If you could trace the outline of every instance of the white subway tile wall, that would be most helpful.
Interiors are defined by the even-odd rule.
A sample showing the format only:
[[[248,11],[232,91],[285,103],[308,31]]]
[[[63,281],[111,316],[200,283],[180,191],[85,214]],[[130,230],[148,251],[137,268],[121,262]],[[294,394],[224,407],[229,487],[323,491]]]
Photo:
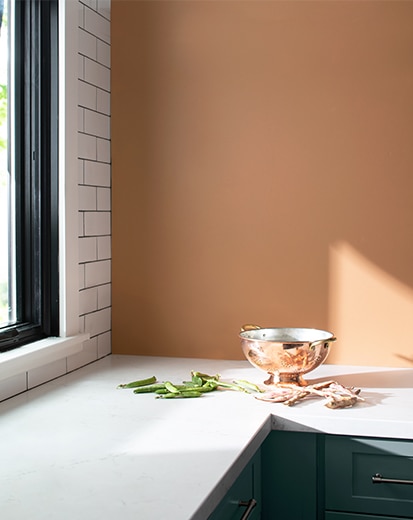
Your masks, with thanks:
[[[82,352],[68,358],[68,370],[72,370],[111,353],[111,175],[110,62],[110,0],[79,0],[79,57],[82,62],[79,67],[78,92],[78,104],[82,114],[79,125],[79,262],[81,269],[79,295],[80,331],[89,333],[91,337]]]
[[[111,186],[110,65],[110,0],[78,0],[78,144],[79,256],[79,332],[88,332],[91,338],[85,344],[82,352],[15,376],[0,382],[0,401],[39,385],[94,361],[111,353]]]

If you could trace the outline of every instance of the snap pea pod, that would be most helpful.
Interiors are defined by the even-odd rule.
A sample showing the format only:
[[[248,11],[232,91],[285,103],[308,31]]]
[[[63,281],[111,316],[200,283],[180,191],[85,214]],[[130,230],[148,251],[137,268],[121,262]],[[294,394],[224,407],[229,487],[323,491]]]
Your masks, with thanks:
[[[202,378],[194,374],[192,374],[192,381],[195,386],[202,386],[203,382]]]
[[[201,387],[203,383],[201,379],[199,377],[199,381],[183,381],[183,385],[184,385],[189,388],[193,388],[195,389]]]
[[[214,384],[206,383],[201,386],[193,386],[186,383],[183,384],[173,385],[171,383],[167,384],[165,382],[165,387],[159,389],[154,392],[160,394],[170,393],[191,392],[196,392],[203,393],[210,392],[216,389],[216,385]]]
[[[216,385],[212,385],[207,383],[201,386],[192,386],[185,383],[181,385],[175,385],[165,383],[152,385],[146,390],[144,389],[147,387],[141,387],[133,392],[138,393],[153,392],[159,395],[162,394],[172,393],[193,392],[203,393],[212,391],[216,389]],[[175,390],[171,391],[172,387]]]
[[[193,378],[199,378],[205,382],[209,380],[212,380],[219,381],[220,377],[220,374],[213,375],[213,376],[203,373],[196,371],[192,371],[191,374]]]
[[[158,390],[165,389],[165,384],[163,383],[155,383],[153,384],[147,385],[135,388],[133,392],[137,394],[140,393],[152,393]]]
[[[255,384],[245,380],[236,380],[232,382],[220,381],[220,374],[210,375],[201,372],[191,371],[191,381],[183,381],[183,384],[174,384],[170,381],[162,382],[157,382],[157,378],[154,376],[124,384],[118,385],[118,388],[132,388],[135,393],[155,393],[157,398],[190,397],[199,397],[206,393],[222,388],[248,393],[260,392],[264,391]]]
[[[177,398],[194,398],[203,396],[202,392],[194,391],[179,391],[177,392],[172,392],[164,394],[159,394],[155,397],[158,398],[168,399]]]
[[[161,387],[163,388],[160,388],[154,391],[155,394],[165,394],[170,393],[169,390],[168,391],[165,387]]]
[[[234,383],[239,386],[243,387],[247,391],[251,393],[252,392],[256,392],[261,393],[265,391],[257,386],[257,385],[246,380],[235,380]]]
[[[216,390],[217,386],[217,384],[206,383],[201,386],[197,387],[187,388],[186,392],[187,391],[194,391],[202,393],[210,392]]]
[[[155,383],[157,379],[155,378],[157,377],[153,376],[148,378],[135,381],[125,384],[119,384],[117,388],[129,389],[148,385]]]
[[[242,387],[241,386],[234,383],[231,383],[219,381],[217,383],[216,381],[217,387],[219,387],[226,388],[238,391],[245,392],[247,391]]]
[[[165,388],[171,393],[178,393],[179,391],[179,389],[174,385],[170,382],[168,381],[166,382],[165,383]]]

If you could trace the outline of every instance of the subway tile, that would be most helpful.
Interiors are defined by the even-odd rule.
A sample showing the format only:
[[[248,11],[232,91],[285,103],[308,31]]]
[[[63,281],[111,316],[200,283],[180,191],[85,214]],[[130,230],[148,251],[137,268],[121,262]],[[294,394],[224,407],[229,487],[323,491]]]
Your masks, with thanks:
[[[87,58],[84,58],[84,79],[89,83],[106,90],[110,92],[110,69],[98,63]]]
[[[92,136],[82,133],[78,133],[78,153],[79,158],[92,160],[96,160],[97,154],[96,137]]]
[[[4,380],[0,381],[0,401],[2,401],[27,390],[27,384],[26,373],[22,373]]]
[[[111,0],[97,0],[97,11],[103,16],[107,19],[110,20],[111,16]]]
[[[107,308],[95,312],[90,314],[85,315],[85,332],[89,333],[91,337],[95,336],[102,333],[107,332],[111,329],[111,308]]]
[[[83,56],[79,55],[78,56],[78,79],[84,79],[85,73],[85,59]]]
[[[84,332],[85,334],[85,316],[87,315],[83,315],[79,317],[79,333],[83,334]]]
[[[67,368],[68,372],[75,370],[98,359],[98,342],[97,337],[91,339],[84,342],[82,351],[67,357]]]
[[[83,184],[84,182],[84,160],[80,159],[78,159],[78,184]]]
[[[79,79],[78,84],[78,104],[79,106],[93,110],[96,110],[97,106],[97,88],[94,86]]]
[[[111,209],[111,192],[110,188],[104,188],[98,187],[97,190],[97,209],[101,211],[110,211]]]
[[[79,264],[78,269],[78,274],[79,290],[83,289],[85,286],[85,264]]]
[[[79,106],[77,110],[78,116],[78,123],[77,128],[79,132],[84,132],[84,109],[80,107]]]
[[[103,138],[110,138],[110,125],[111,121],[109,116],[104,114],[99,113],[91,110],[85,109],[85,132],[88,134],[92,134],[95,136]]]
[[[97,160],[102,162],[109,163],[111,162],[111,142],[110,140],[97,138]]]
[[[79,210],[92,211],[97,209],[97,188],[91,186],[83,185],[78,187],[79,199]]]
[[[79,28],[83,28],[84,26],[84,7],[79,1],[78,8],[78,24]]]
[[[97,38],[92,34],[82,29],[79,29],[78,36],[78,50],[79,54],[86,56],[96,61],[97,59]]]
[[[97,237],[83,237],[79,239],[79,262],[81,263],[95,261],[97,260]]]
[[[66,362],[66,358],[62,358],[53,362],[37,368],[28,371],[28,389],[29,389],[61,376],[67,372]]]
[[[79,0],[81,4],[83,4],[91,8],[92,9],[97,10],[97,0]]]
[[[97,287],[97,308],[100,309],[105,308],[110,306],[111,302],[111,284],[106,284]]]
[[[101,260],[106,259],[110,259],[111,257],[111,236],[104,236],[100,237],[97,237],[98,259]]]
[[[110,97],[110,93],[105,91],[101,89],[97,89],[97,111],[104,114],[109,115],[110,115],[111,111]]]
[[[84,236],[110,235],[111,229],[111,216],[110,212],[106,211],[102,211],[98,212],[84,212]]]
[[[111,63],[111,48],[109,44],[101,40],[97,40],[97,54],[96,61],[101,64],[107,67],[110,67]]]
[[[98,310],[98,290],[97,286],[92,288],[88,288],[84,289],[79,292],[79,315],[86,314]]]
[[[100,358],[110,354],[111,352],[111,332],[109,331],[104,333],[97,336],[96,336],[98,344],[98,353],[97,351],[98,358]]]
[[[78,215],[78,237],[83,237],[85,234],[85,225],[84,212],[80,212],[79,210]]]
[[[103,163],[90,161],[85,161],[85,184],[94,186],[109,187],[111,184],[111,168],[110,164]]]
[[[85,8],[84,29],[93,34],[98,38],[110,44],[110,21],[108,20],[100,14],[96,12],[96,10]]]
[[[96,262],[84,264],[85,268],[85,287],[91,287],[99,285],[106,284],[111,282],[111,260],[104,260]]]

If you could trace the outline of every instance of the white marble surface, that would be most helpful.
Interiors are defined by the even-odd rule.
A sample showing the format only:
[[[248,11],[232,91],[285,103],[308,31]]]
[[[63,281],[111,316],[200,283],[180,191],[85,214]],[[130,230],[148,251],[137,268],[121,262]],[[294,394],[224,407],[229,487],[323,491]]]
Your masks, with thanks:
[[[350,409],[332,410],[325,407],[322,400],[309,400],[290,408],[282,404],[259,402],[250,395],[229,391],[214,392],[199,399],[165,400],[155,399],[153,394],[136,395],[130,390],[117,390],[117,384],[154,375],[160,380],[170,380],[175,383],[189,379],[191,369],[213,374],[219,373],[224,380],[243,379],[261,383],[265,376],[244,361],[232,361],[122,356],[110,356],[95,363],[0,404],[0,499],[2,520],[20,520],[26,517],[32,520],[113,520],[118,517],[124,520],[205,520],[238,475],[244,465],[271,429],[314,430],[331,433],[413,439],[413,369],[391,369],[324,365],[311,374],[311,380],[333,378],[346,385],[360,387],[365,401]]]

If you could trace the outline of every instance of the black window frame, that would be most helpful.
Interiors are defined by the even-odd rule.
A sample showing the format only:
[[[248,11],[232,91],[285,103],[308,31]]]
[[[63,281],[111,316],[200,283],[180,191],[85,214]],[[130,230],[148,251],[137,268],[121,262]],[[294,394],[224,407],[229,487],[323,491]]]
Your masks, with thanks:
[[[58,0],[15,0],[15,21],[14,40],[15,52],[14,107],[8,107],[14,110],[14,133],[11,137],[15,144],[14,170],[16,219],[15,226],[16,260],[16,322],[0,329],[0,352],[16,348],[47,337],[59,335],[59,237],[58,128]]]

